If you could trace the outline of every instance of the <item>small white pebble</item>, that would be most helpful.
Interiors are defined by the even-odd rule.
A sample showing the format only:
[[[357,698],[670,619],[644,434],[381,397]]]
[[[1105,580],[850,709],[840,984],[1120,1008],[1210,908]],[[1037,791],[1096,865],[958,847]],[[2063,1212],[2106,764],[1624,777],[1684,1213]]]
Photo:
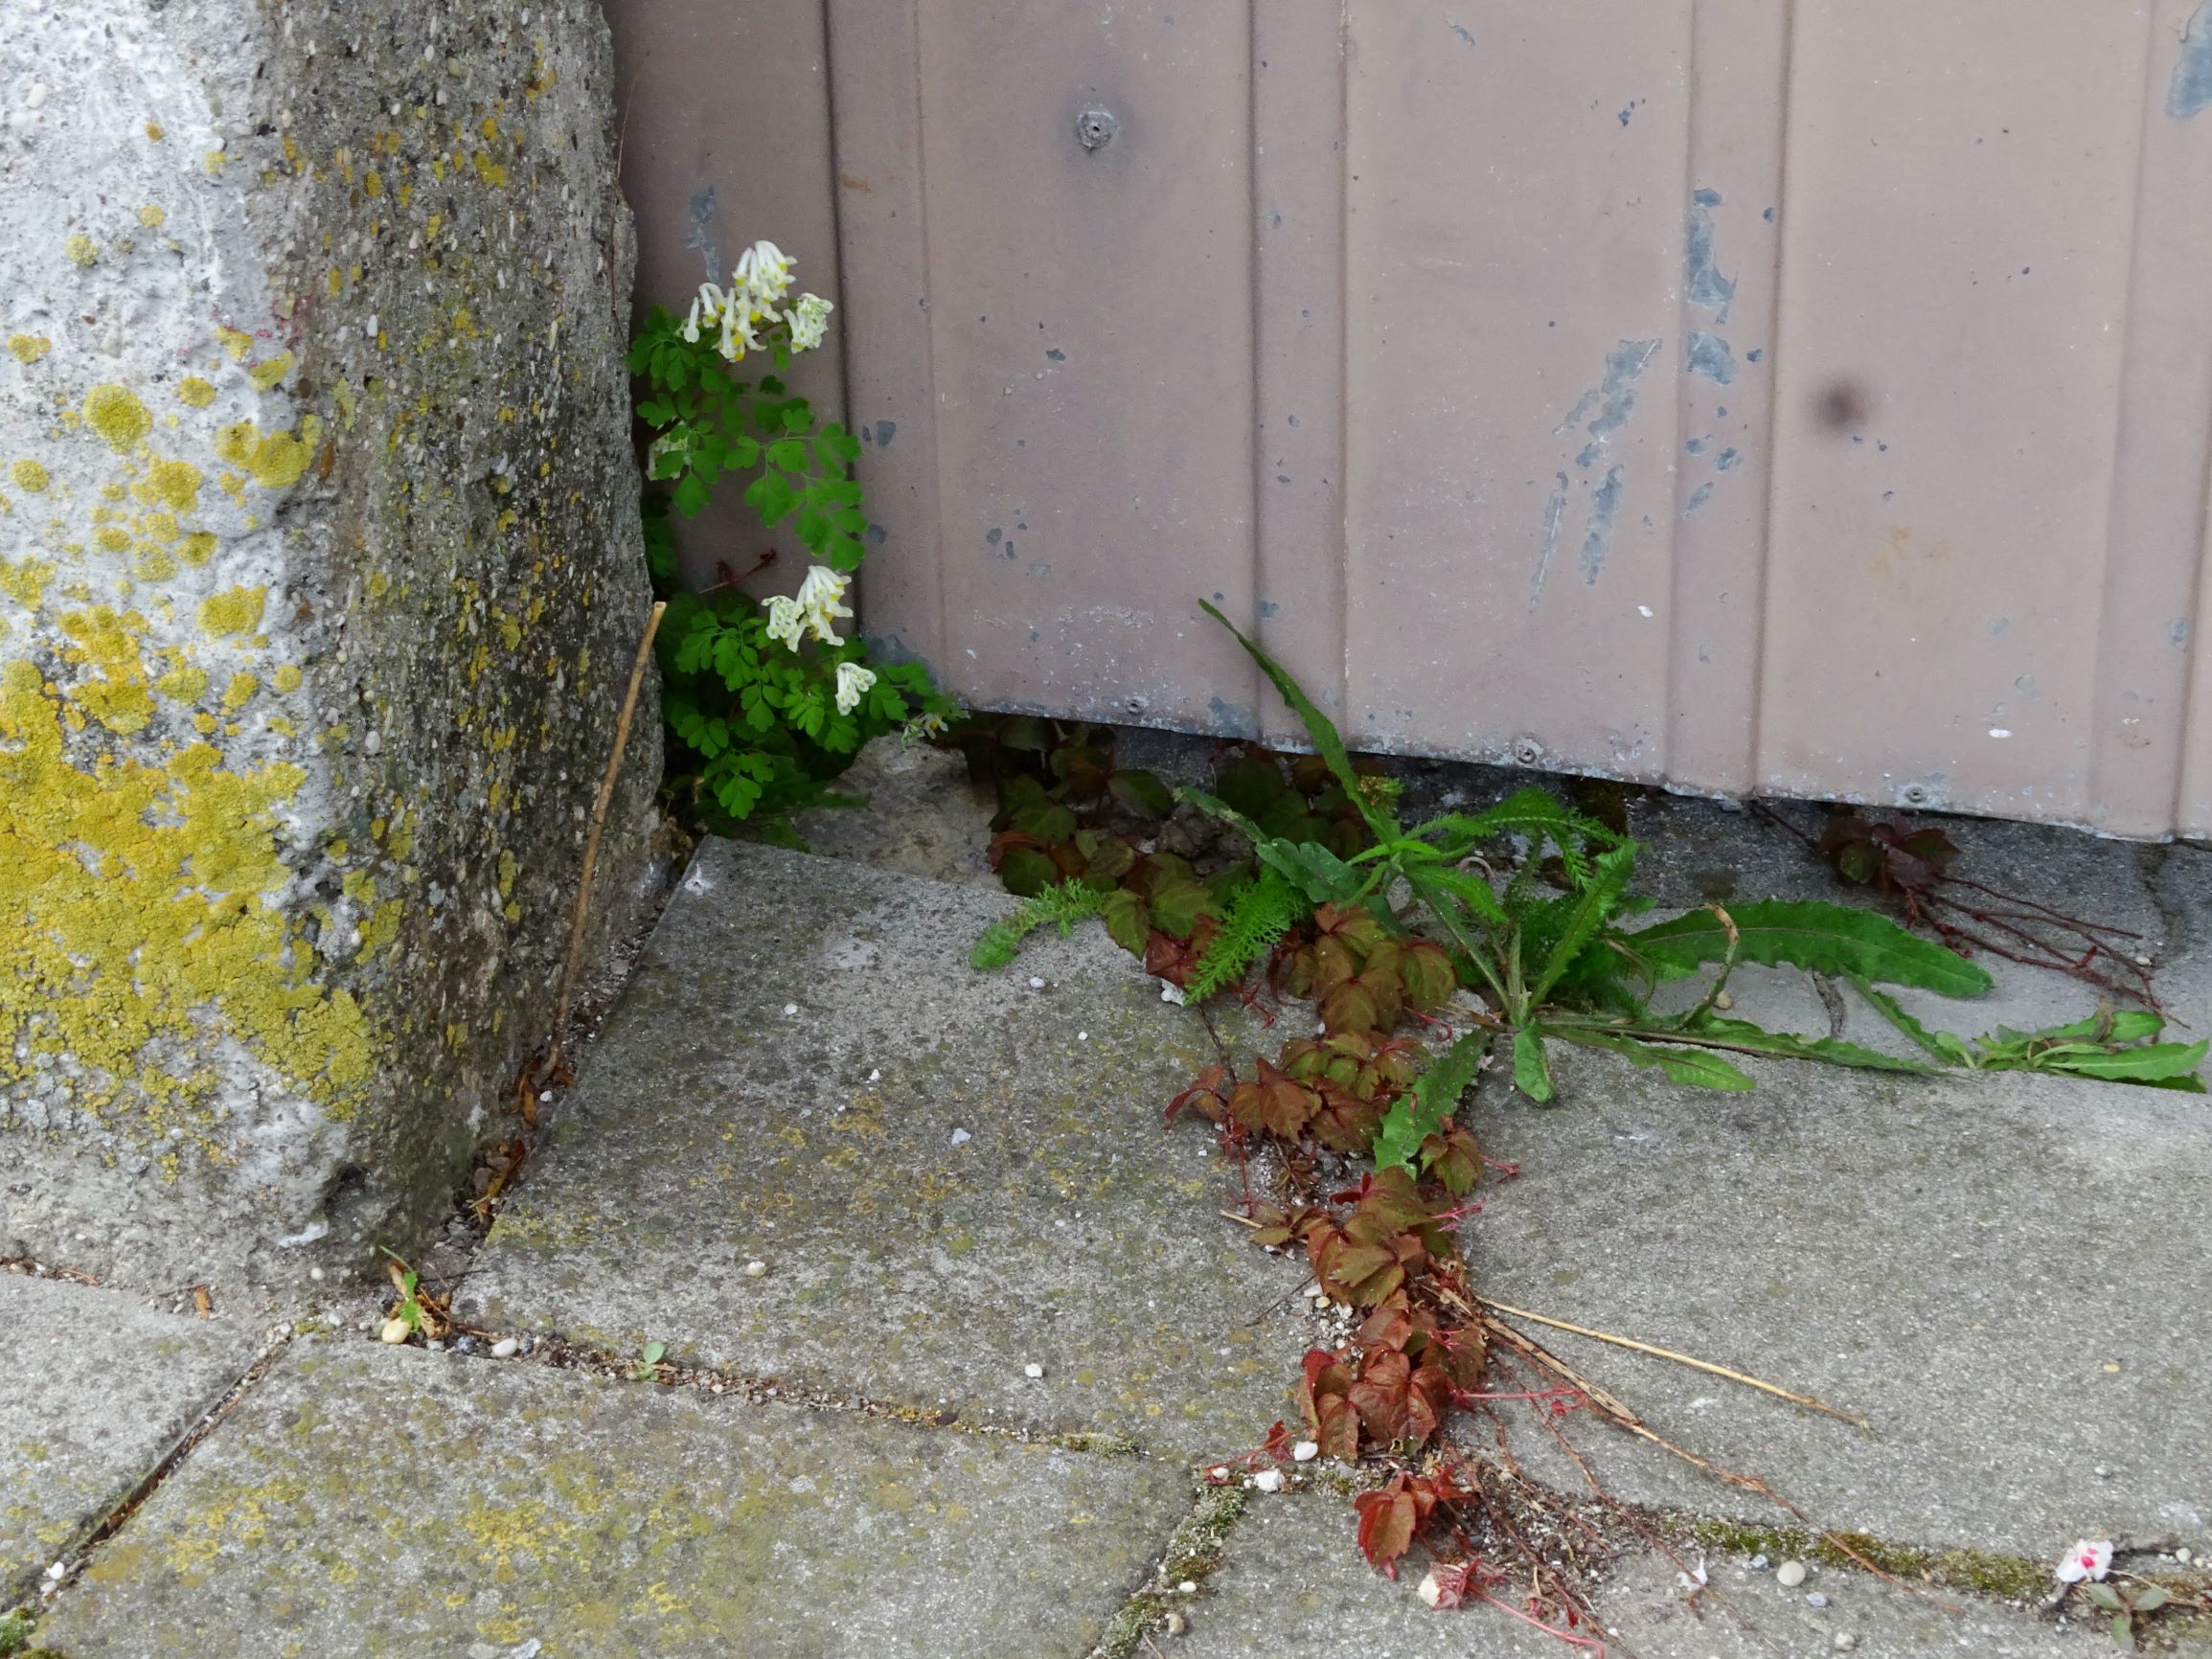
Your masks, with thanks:
[[[950,1144],[956,1147],[968,1143],[971,1138],[970,1134],[963,1127],[956,1127],[952,1132],[950,1138]]]
[[[1839,1651],[1848,1652],[1856,1648],[1856,1636],[1849,1632],[1837,1632],[1834,1638],[1833,1647]]]
[[[1777,1571],[1777,1580],[1784,1588],[1793,1588],[1803,1583],[1808,1576],[1808,1570],[1803,1562],[1792,1559],[1784,1561]]]
[[[1172,1610],[1167,1614],[1164,1624],[1165,1632],[1172,1636],[1180,1636],[1187,1633],[1189,1626],[1187,1618],[1181,1611]]]
[[[1078,1042],[1087,1041],[1088,1034],[1087,1031],[1083,1031],[1078,1033]]]
[[[1187,1595],[1195,1594],[1198,1588],[1196,1581],[1188,1579],[1180,1580],[1177,1586],[1178,1592]]]
[[[309,1268],[309,1279],[314,1282],[322,1282],[325,1277],[325,1270],[317,1265]]]
[[[879,1069],[872,1069],[867,1080],[871,1083],[878,1082],[880,1079],[881,1074]]]
[[[1185,994],[1182,989],[1166,980],[1161,980],[1161,1001],[1178,1006],[1184,1006],[1186,1002]]]
[[[2175,1553],[2175,1558],[2178,1563],[2187,1564],[2194,1558],[2192,1552],[2186,1548],[2179,1548]]]
[[[57,1559],[51,1564],[46,1571],[46,1577],[51,1579],[58,1580],[66,1576],[67,1568],[65,1561]]]
[[[1280,1491],[1284,1483],[1284,1477],[1280,1469],[1270,1468],[1259,1472],[1252,1477],[1251,1485],[1261,1491],[1271,1493]]]
[[[490,1356],[496,1359],[504,1359],[513,1357],[519,1352],[519,1340],[513,1337],[507,1337],[495,1342],[490,1350]]]
[[[551,1103],[555,1098],[552,1090],[541,1091],[538,1097],[539,1103]]]
[[[1041,976],[1032,976],[1028,982],[1032,989],[1040,989],[1044,988],[1046,983]]]
[[[796,1015],[799,1011],[797,1003],[787,1003],[783,1011],[787,1017]]]
[[[1443,1589],[1437,1569],[1433,1565],[1418,1584],[1416,1593],[1424,1603],[1431,1608],[1437,1607],[1442,1601]]]
[[[405,1344],[413,1329],[404,1318],[395,1316],[386,1320],[379,1332],[379,1338],[382,1343],[390,1345]]]
[[[1811,1592],[1805,1598],[1807,1604],[1816,1609],[1826,1608],[1829,1604],[1829,1599],[1821,1592]]]
[[[1292,1451],[1293,1460],[1301,1464],[1312,1461],[1318,1456],[1319,1450],[1317,1443],[1311,1441],[1301,1441],[1294,1443]]]
[[[742,1270],[745,1277],[756,1279],[764,1276],[767,1271],[767,1266],[764,1260],[752,1260],[747,1261]]]
[[[1217,1466],[1207,1470],[1207,1476],[1211,1481],[1218,1482],[1225,1481],[1229,1472],[1225,1466]]]
[[[1032,1362],[1024,1365],[1024,1375],[1032,1379],[1041,1379],[1045,1374],[1044,1368],[1040,1363]]]
[[[2148,954],[2138,954],[2132,959],[2137,966],[2152,966],[2153,960]]]

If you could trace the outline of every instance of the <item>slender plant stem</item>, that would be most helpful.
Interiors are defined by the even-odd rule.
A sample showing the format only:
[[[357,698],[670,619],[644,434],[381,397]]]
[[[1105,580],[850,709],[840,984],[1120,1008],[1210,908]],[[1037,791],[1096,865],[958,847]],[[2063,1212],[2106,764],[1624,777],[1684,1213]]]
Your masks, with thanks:
[[[552,1041],[552,1056],[559,1057],[583,952],[596,861],[605,821],[618,780],[646,668],[650,662],[653,640],[668,604],[655,601],[649,615],[619,712],[611,750],[593,808],[572,916],[569,943],[557,1001]]]

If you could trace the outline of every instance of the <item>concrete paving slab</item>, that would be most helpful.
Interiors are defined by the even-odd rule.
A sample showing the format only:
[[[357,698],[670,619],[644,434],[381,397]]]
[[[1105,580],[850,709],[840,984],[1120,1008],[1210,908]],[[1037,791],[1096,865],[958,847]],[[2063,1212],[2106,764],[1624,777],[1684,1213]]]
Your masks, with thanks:
[[[1473,1121],[1491,1155],[1519,1162],[1520,1179],[1486,1189],[1486,1209],[1462,1234],[1476,1286],[1499,1301],[1720,1362],[1868,1417],[1873,1435],[1676,1365],[1556,1332],[1532,1332],[1638,1410],[1657,1432],[1743,1471],[1767,1477],[1819,1522],[1911,1544],[1985,1548],[2053,1559],[2075,1536],[2169,1537],[2202,1552],[2212,1539],[2212,1294],[2203,1243],[2212,1233],[2212,1115],[2199,1096],[2019,1075],[1920,1079],[1775,1063],[1755,1065],[1757,1092],[1725,1096],[1676,1088],[1604,1056],[1563,1055],[1559,1105],[1534,1109],[1487,1079]],[[1772,1507],[1591,1424],[1578,1438],[1619,1495],[1781,1524]],[[1525,1461],[1560,1483],[1577,1478],[1532,1427]]]
[[[1016,966],[985,976],[967,965],[977,931],[1013,907],[1008,897],[760,847],[710,842],[687,875],[540,1152],[494,1226],[462,1296],[479,1323],[548,1329],[626,1352],[655,1339],[684,1359],[959,1415],[1065,1431],[1108,1431],[1201,1458],[1252,1447],[1288,1408],[1303,1342],[1286,1322],[1259,1317],[1303,1280],[1293,1265],[1254,1252],[1215,1216],[1239,1192],[1200,1120],[1163,1129],[1160,1110],[1215,1053],[1200,1016],[1161,1001],[1158,986],[1095,926],[1033,935]]]
[[[159,1313],[125,1292],[0,1271],[0,1328],[8,1332],[5,1363],[0,1363],[0,1608],[27,1590],[50,1563],[68,1553],[156,1466],[190,1427],[248,1369],[264,1334],[234,1320],[201,1321]]]
[[[809,851],[820,855],[946,880],[997,883],[989,860],[990,824],[996,806],[992,790],[970,784],[963,755],[889,737],[869,743],[835,786],[840,794],[858,798],[865,804],[849,807],[821,807],[797,815],[793,826]]]
[[[727,1659],[1083,1655],[1145,1571],[1189,1500],[1184,1476],[1153,1463],[595,1378],[541,1366],[354,1345],[297,1345],[101,1553],[38,1630],[42,1643],[76,1659],[134,1659],[152,1653],[404,1656],[538,1653],[544,1659]]]
[[[1223,1563],[1186,1602],[1190,1635],[1173,1650],[1186,1659],[1335,1659],[1348,1654],[1388,1654],[1393,1659],[1471,1659],[1474,1656],[1560,1658],[1575,1650],[1490,1606],[1436,1611],[1422,1605],[1414,1590],[1426,1563],[1414,1560],[1395,1584],[1368,1569],[1354,1545],[1355,1517],[1341,1498],[1311,1494],[1262,1501],[1249,1510],[1229,1541]],[[1774,1659],[1776,1655],[1834,1654],[1840,1635],[1858,1655],[1898,1659],[1966,1653],[2008,1659],[2081,1659],[2110,1650],[2109,1637],[2058,1629],[2054,1620],[2000,1603],[1949,1597],[1963,1611],[1950,1614],[1907,1592],[1857,1573],[1821,1572],[1793,1593],[1734,1557],[1707,1560],[1709,1585],[1693,1602],[1672,1563],[1655,1555],[1637,1555],[1619,1562],[1593,1599],[1608,1647],[1645,1659]]]

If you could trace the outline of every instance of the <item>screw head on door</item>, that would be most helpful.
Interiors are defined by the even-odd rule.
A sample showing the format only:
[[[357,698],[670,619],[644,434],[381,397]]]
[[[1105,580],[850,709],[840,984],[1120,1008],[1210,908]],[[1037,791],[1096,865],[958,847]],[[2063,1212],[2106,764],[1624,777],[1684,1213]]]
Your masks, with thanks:
[[[1111,112],[1102,107],[1091,107],[1080,111],[1075,118],[1075,131],[1079,142],[1085,150],[1094,151],[1110,142],[1118,129],[1118,120]]]

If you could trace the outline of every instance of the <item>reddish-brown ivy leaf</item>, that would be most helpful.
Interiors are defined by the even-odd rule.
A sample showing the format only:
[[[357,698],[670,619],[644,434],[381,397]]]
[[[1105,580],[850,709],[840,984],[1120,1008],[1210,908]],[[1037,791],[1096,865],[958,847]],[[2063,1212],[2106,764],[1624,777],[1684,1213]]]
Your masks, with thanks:
[[[1239,1084],[1231,1096],[1229,1109],[1236,1122],[1249,1131],[1267,1133],[1288,1141],[1298,1140],[1321,1104],[1314,1092],[1286,1076],[1263,1058],[1258,1061],[1256,1079]]]
[[[1426,1137],[1421,1148],[1423,1161],[1429,1173],[1441,1180],[1455,1198],[1463,1196],[1478,1183],[1482,1167],[1479,1146],[1472,1134],[1456,1124],[1448,1123],[1442,1133]]]
[[[1336,1299],[1359,1307],[1372,1307],[1399,1288],[1405,1281],[1404,1263],[1395,1250],[1380,1244],[1355,1242],[1339,1232],[1328,1238],[1314,1257],[1315,1272],[1322,1287]]]
[[[1448,1397],[1448,1382],[1433,1368],[1422,1368],[1433,1374],[1416,1382],[1416,1370],[1403,1352],[1383,1347],[1367,1354],[1349,1395],[1371,1439],[1383,1446],[1425,1443],[1439,1426],[1441,1405]]]
[[[1371,1148],[1382,1119],[1383,1107],[1357,1095],[1333,1081],[1325,1080],[1317,1086],[1320,1108],[1311,1125],[1315,1141],[1330,1149],[1347,1155],[1365,1155]]]
[[[1343,981],[1325,992],[1320,1001],[1318,1011],[1321,1020],[1331,1033],[1365,1033],[1377,1030],[1380,1024],[1380,1015],[1376,1002],[1359,980]]]
[[[1448,1001],[1457,986],[1456,975],[1447,953],[1432,942],[1421,939],[1404,947],[1399,970],[1404,985],[1406,1001],[1411,1007],[1425,1012],[1432,1011]]]
[[[1311,1350],[1305,1355],[1301,1401],[1310,1429],[1323,1454],[1348,1463],[1356,1461],[1358,1453],[1358,1418],[1348,1397],[1353,1381],[1352,1374],[1327,1350]]]
[[[1165,1122],[1172,1124],[1185,1104],[1193,1106],[1217,1123],[1223,1122],[1227,1114],[1227,1103],[1221,1092],[1228,1079],[1227,1067],[1217,1062],[1204,1068],[1191,1085],[1173,1099],[1166,1109]]]
[[[1385,1487],[1360,1494],[1354,1502],[1358,1515],[1358,1545],[1371,1563],[1395,1579],[1397,1560],[1404,1555],[1429,1519],[1438,1499],[1431,1483],[1418,1481],[1400,1471]]]

